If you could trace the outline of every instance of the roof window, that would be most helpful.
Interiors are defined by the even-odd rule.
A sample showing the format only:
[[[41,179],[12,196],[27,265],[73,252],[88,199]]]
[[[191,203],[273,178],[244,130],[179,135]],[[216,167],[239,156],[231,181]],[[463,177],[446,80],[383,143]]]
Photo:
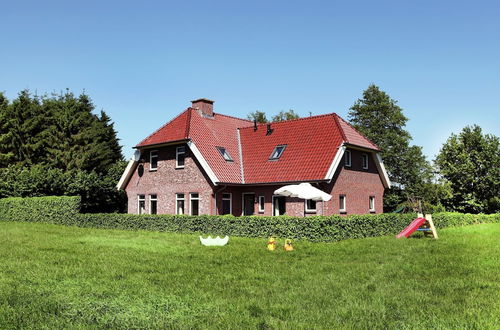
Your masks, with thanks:
[[[229,162],[233,162],[234,161],[227,151],[224,147],[216,147],[224,159]]]
[[[276,160],[280,158],[284,151],[286,147],[286,145],[280,145],[276,146],[271,155],[269,158],[269,160]]]

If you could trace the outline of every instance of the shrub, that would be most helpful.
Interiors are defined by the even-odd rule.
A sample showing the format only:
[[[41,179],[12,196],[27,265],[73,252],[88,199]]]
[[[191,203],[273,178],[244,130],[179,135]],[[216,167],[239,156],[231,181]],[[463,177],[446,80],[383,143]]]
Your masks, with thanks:
[[[76,196],[48,196],[44,197],[31,197],[27,198],[15,197],[0,199],[0,221],[13,221],[36,222],[45,222],[57,224],[78,225],[80,205],[80,197]]]
[[[372,215],[294,217],[286,216],[272,217],[250,216],[235,217],[226,215],[222,216],[213,216],[203,215],[197,216],[175,215],[140,215],[111,213],[107,214],[86,214],[78,213],[79,197],[35,197],[33,198],[14,198],[0,199],[0,221],[15,221],[46,222],[65,225],[74,225],[82,227],[131,230],[140,230],[178,232],[184,233],[193,232],[215,235],[228,235],[250,237],[267,237],[271,235],[320,242],[324,242],[396,234],[404,228],[415,218],[415,214],[401,214],[391,213]],[[440,228],[490,222],[500,222],[500,214],[485,215],[481,214],[437,213],[432,215],[436,226]]]

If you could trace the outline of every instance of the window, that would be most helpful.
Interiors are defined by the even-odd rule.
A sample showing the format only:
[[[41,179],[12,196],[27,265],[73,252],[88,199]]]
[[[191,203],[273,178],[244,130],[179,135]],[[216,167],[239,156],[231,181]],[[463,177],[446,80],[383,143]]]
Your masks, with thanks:
[[[362,165],[363,169],[368,169],[368,155],[366,154],[362,154]]]
[[[286,197],[284,196],[273,196],[273,214],[274,216],[285,215],[286,213]]]
[[[371,212],[375,212],[375,196],[370,196],[369,199],[369,211]]]
[[[190,214],[193,215],[199,215],[199,204],[200,200],[199,193],[190,193]]]
[[[144,214],[145,212],[145,195],[138,195],[138,214]]]
[[[150,214],[157,214],[157,196],[156,194],[152,194],[151,196],[150,194]]]
[[[346,196],[344,195],[340,195],[339,198],[339,210],[341,213],[345,213],[346,211]]]
[[[155,171],[157,170],[158,160],[158,151],[156,150],[150,152],[150,171]]]
[[[258,199],[259,208],[259,212],[264,212],[265,210],[265,196],[259,196]]]
[[[305,201],[305,211],[308,212],[315,212],[317,211],[316,204],[317,204],[316,201],[309,199]]]
[[[284,151],[286,147],[286,145],[280,145],[276,146],[271,155],[269,158],[269,160],[276,160],[280,158]]]
[[[231,214],[232,212],[232,194],[230,193],[223,193],[222,196],[222,214]]]
[[[221,147],[216,147],[225,160],[229,162],[233,162],[233,160],[231,156],[229,154],[225,148]]]
[[[176,196],[176,214],[181,215],[185,214],[185,195],[182,193],[177,193]]]
[[[350,150],[346,150],[345,153],[345,166],[347,167],[351,167],[351,152]]]
[[[184,168],[185,162],[185,147],[183,146],[181,147],[177,147],[176,150],[176,168]]]

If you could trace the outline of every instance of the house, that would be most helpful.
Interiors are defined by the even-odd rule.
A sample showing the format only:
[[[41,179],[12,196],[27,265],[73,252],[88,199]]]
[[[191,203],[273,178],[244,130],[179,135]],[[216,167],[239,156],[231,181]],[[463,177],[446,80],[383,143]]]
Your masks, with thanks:
[[[263,215],[268,216],[285,214],[294,216],[315,215],[382,213],[384,188],[388,188],[390,183],[379,153],[379,148],[335,113],[266,124],[257,124],[250,121],[213,112],[214,101],[206,99],[193,100],[191,106],[139,143],[136,147],[134,159],[130,161],[118,184],[118,188],[126,191],[128,198],[128,213],[175,214],[204,214]],[[272,195],[274,191],[284,185],[307,182],[334,197],[327,203]]]

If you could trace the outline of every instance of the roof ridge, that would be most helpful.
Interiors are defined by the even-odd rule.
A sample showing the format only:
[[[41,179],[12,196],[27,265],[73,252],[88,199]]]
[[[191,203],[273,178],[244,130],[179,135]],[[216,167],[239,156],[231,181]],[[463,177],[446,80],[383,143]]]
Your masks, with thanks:
[[[185,113],[185,112],[189,110],[191,108],[186,108],[186,109],[173,118],[169,121],[167,122],[159,128],[149,135],[136,145],[136,147],[142,144],[143,143],[158,132],[175,120]]]
[[[233,116],[231,116],[219,113],[214,112],[215,115],[226,117],[234,119],[236,119],[244,121],[253,122],[250,120],[241,118]]]
[[[339,116],[338,116],[340,120],[341,120],[347,124],[349,126],[357,133],[371,144],[377,148],[378,149],[380,149],[377,144],[376,144],[365,136],[365,135],[358,130],[352,125],[347,121],[341,117]],[[349,141],[345,141],[348,142],[349,144]]]
[[[191,107],[187,109],[188,112],[186,121],[187,125],[186,124],[185,138],[188,138],[189,136],[191,123],[192,109]]]
[[[315,119],[315,118],[332,116],[337,115],[334,111],[333,113],[329,113],[325,114],[311,116],[298,118],[285,120],[275,122],[261,123],[257,123],[257,126],[263,126],[269,124],[278,124],[292,122],[306,120]],[[250,128],[252,128],[255,126],[251,125],[253,126],[250,126],[238,127],[244,129]]]
[[[345,142],[348,142],[345,133],[340,124],[339,121],[340,115],[339,117],[336,113],[334,116],[334,120],[338,129],[340,132],[342,137]]]

